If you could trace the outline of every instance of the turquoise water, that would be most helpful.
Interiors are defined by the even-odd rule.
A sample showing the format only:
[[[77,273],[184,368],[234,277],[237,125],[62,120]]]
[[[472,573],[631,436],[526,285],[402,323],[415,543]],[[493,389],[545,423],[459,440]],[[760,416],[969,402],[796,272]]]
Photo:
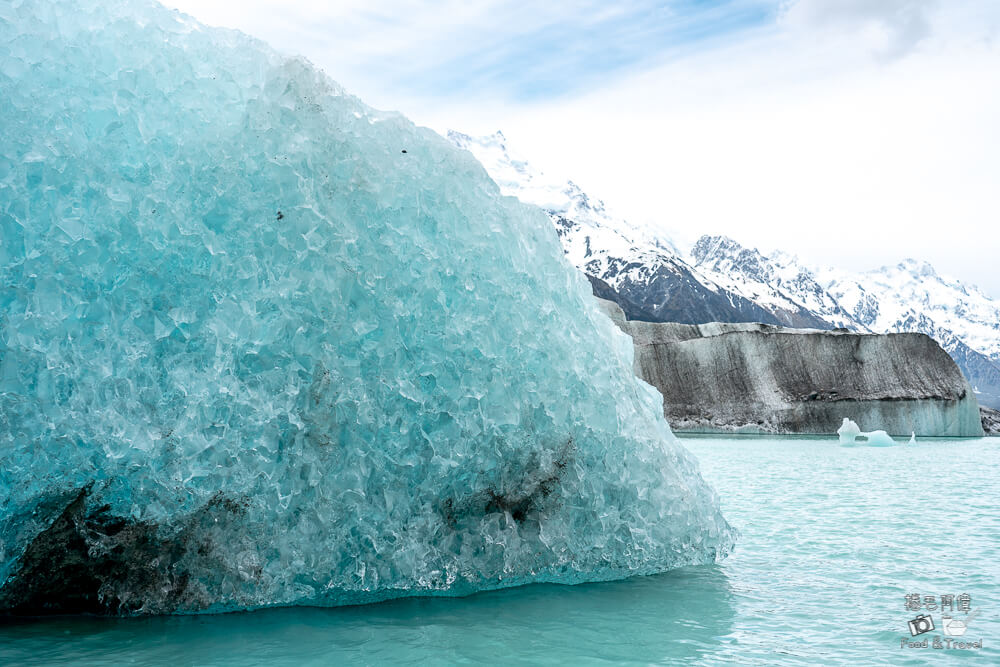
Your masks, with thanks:
[[[842,448],[832,439],[690,438],[684,442],[700,459],[705,477],[718,489],[726,516],[743,531],[736,553],[722,564],[613,583],[570,587],[539,585],[457,599],[414,599],[363,607],[332,609],[289,609],[220,616],[118,620],[66,619],[0,626],[0,664],[297,665],[490,662],[598,664],[881,664],[1000,663],[1000,439],[922,441],[915,446]],[[905,595],[935,596],[969,594],[971,610],[980,610],[961,639],[982,642],[982,649],[932,649],[935,636],[944,640],[940,610],[910,611],[906,607]],[[938,629],[912,639],[906,624],[918,614],[929,614]],[[901,648],[901,639],[914,642],[927,637],[929,648]]]

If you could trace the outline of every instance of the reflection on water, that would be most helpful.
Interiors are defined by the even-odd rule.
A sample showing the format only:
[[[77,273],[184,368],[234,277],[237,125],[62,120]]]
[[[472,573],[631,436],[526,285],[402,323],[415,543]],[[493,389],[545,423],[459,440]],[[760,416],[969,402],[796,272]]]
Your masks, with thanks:
[[[0,629],[0,663],[11,664],[27,660],[95,664],[329,664],[333,661],[382,662],[492,662],[504,657],[535,662],[587,660],[620,661],[625,654],[647,661],[670,659],[693,660],[712,653],[730,632],[734,615],[728,580],[720,567],[687,568],[662,575],[617,582],[576,586],[536,585],[460,598],[417,598],[359,607],[329,609],[299,608],[224,615],[113,620],[72,618],[13,624]]]

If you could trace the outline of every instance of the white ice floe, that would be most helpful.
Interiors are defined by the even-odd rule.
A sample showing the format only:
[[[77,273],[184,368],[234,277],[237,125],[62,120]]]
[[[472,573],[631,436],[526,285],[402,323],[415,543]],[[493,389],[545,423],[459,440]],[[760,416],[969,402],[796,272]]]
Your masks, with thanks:
[[[844,417],[842,425],[837,431],[841,445],[850,446],[857,445],[880,446],[892,446],[897,444],[887,432],[883,430],[878,430],[870,432],[863,432],[856,422]],[[911,442],[915,442],[915,433],[911,438]]]

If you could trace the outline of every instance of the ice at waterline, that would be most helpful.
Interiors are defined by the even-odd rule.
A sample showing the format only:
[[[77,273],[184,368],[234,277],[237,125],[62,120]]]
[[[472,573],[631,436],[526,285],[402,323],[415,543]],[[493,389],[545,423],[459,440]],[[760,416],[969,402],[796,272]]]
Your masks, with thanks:
[[[849,446],[857,444],[872,446],[893,446],[897,444],[895,440],[884,430],[877,430],[870,432],[862,432],[857,423],[845,417],[841,426],[838,430],[839,441],[841,445]],[[916,441],[915,434],[911,434],[909,444],[914,444]]]
[[[208,28],[148,1],[23,0],[0,6],[0,385],[0,609],[23,612],[88,611],[131,613],[218,611],[298,604],[338,605],[420,594],[456,594],[539,581],[571,583],[627,577],[725,557],[735,538],[695,461],[668,431],[658,394],[632,374],[632,344],[595,306],[586,281],[566,263],[551,225],[541,211],[504,197],[472,156],[400,116],[371,110],[303,60],[285,58],[239,33]]]

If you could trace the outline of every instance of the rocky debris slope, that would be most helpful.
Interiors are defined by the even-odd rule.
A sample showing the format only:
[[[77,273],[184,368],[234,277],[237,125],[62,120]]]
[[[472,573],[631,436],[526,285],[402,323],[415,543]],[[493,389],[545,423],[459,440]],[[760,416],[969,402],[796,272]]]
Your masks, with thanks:
[[[914,333],[880,335],[786,328],[755,323],[711,323],[700,325],[628,321],[615,303],[604,301],[602,306],[616,324],[634,338],[636,373],[659,390],[664,397],[664,414],[675,429],[692,431],[723,431],[834,434],[846,416],[869,430],[882,429],[894,435],[953,436],[982,436],[978,405],[967,381],[950,357],[928,335]]]

